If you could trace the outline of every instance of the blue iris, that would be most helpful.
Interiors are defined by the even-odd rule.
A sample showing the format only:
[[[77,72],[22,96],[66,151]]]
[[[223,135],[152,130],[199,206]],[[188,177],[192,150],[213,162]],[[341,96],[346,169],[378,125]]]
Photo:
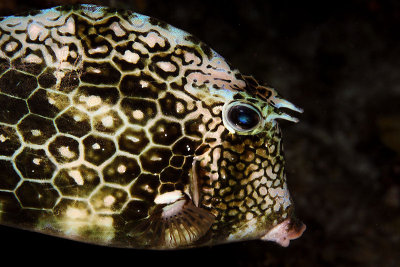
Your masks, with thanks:
[[[250,107],[246,105],[238,105],[231,107],[231,108],[228,113],[228,118],[232,124],[233,123],[239,130],[250,130],[258,125],[258,124],[260,120],[260,116],[258,112],[253,108]]]
[[[252,118],[250,114],[248,114],[241,112],[238,117],[239,123],[246,125],[250,125],[252,120]]]

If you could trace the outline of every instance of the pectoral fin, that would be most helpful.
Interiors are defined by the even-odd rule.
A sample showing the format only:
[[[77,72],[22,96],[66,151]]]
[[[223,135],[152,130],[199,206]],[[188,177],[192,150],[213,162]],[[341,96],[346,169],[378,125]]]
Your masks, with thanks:
[[[181,197],[172,202],[171,201],[171,196],[169,195],[165,198],[169,202],[166,204],[160,203],[160,199],[148,219],[142,222],[141,225],[133,230],[131,234],[138,236],[139,234],[141,240],[147,240],[147,245],[161,249],[169,249],[189,246],[193,244],[208,232],[215,219],[215,217],[209,212],[202,208],[195,206],[190,198],[182,193]]]

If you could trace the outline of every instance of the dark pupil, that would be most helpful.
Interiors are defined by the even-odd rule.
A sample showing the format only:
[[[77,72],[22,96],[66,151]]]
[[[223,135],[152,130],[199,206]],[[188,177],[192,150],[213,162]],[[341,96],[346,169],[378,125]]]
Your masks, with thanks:
[[[233,107],[229,110],[228,116],[229,120],[239,128],[244,130],[248,130],[254,128],[259,122],[259,114],[254,110],[250,108],[245,106],[238,105]]]

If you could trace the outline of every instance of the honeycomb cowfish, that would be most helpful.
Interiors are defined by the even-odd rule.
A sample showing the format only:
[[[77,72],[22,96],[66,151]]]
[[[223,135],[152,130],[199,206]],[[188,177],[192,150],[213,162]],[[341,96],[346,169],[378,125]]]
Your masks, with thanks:
[[[156,19],[128,11],[92,5],[76,5],[31,12],[20,16],[1,17],[0,25],[0,224],[74,240],[108,246],[151,249],[176,249],[255,239],[275,241],[284,247],[304,232],[306,226],[294,217],[292,201],[287,188],[281,133],[277,120],[298,121],[283,110],[303,111],[284,99],[273,89],[258,83],[253,77],[243,75],[209,47],[191,35]]]

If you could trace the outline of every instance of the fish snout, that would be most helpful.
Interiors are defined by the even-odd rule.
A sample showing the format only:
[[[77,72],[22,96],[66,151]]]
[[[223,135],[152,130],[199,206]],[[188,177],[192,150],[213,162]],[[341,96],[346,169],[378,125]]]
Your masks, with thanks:
[[[261,240],[268,241],[273,241],[284,247],[285,247],[289,246],[290,240],[296,239],[302,236],[303,233],[306,229],[306,225],[300,221],[296,219],[294,219],[288,218],[279,224],[275,226],[268,232],[263,236],[262,235]]]

